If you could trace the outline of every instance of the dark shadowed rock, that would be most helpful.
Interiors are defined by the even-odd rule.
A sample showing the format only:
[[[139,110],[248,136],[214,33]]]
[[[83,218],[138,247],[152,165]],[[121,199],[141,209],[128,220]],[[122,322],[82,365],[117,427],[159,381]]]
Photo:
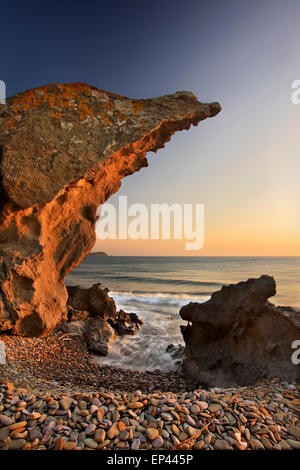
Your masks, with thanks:
[[[300,376],[299,365],[293,365],[291,357],[293,352],[292,344],[295,340],[300,339],[300,313],[289,307],[277,307],[266,299],[276,294],[276,287],[274,278],[264,275],[259,278],[227,286],[223,286],[221,290],[212,294],[211,299],[203,303],[191,303],[181,308],[180,313],[181,317],[189,322],[187,327],[181,327],[185,343],[184,373],[210,386],[228,386],[234,384],[251,384],[262,378],[277,376],[289,381],[299,380]]]
[[[79,286],[68,286],[67,289],[69,295],[67,303],[68,313],[67,321],[57,326],[57,329],[69,335],[78,335],[83,336],[88,348],[103,355],[107,355],[110,342],[113,341],[116,335],[135,335],[139,329],[143,322],[135,313],[127,313],[122,310],[117,312],[114,300],[108,295],[109,291],[107,288],[102,288],[100,282],[89,288],[83,288]]]
[[[117,319],[113,325],[119,335],[135,335],[140,327],[143,323],[143,321],[134,313],[126,313],[125,311],[121,310],[118,313]]]
[[[85,320],[77,320],[75,321],[67,322],[60,325],[59,326],[58,328],[65,333],[70,335],[83,336],[86,332],[88,328],[89,324],[89,322]]]
[[[106,356],[108,353],[109,343],[115,340],[116,335],[114,330],[107,321],[101,318],[96,318],[90,320],[87,331],[85,334],[85,340],[89,349],[99,354]]]
[[[2,180],[0,226],[0,330],[7,330],[21,335],[38,336],[46,335],[60,322],[67,319],[67,293],[64,283],[64,276],[78,266],[95,245],[96,209],[119,189],[122,178],[147,165],[146,153],[163,147],[175,132],[186,129],[209,117],[215,116],[220,110],[219,103],[203,104],[190,92],[178,92],[172,95],[152,99],[136,100],[103,91],[92,86],[80,83],[67,84],[54,84],[30,90],[7,99],[0,113],[0,146],[2,154],[1,171]]]

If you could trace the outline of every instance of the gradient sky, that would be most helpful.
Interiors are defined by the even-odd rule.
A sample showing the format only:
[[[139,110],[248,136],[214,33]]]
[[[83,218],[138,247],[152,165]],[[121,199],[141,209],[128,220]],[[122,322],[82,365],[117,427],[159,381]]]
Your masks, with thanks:
[[[198,252],[184,252],[184,241],[98,241],[95,248],[112,254],[203,255],[300,255],[300,191],[299,187],[300,121],[300,106],[291,103],[291,82],[300,78],[300,55],[299,40],[300,0],[201,0],[103,1],[1,1],[1,79],[6,81],[8,95],[48,83],[84,81],[103,89],[134,98],[147,98],[189,89],[202,101],[219,101],[224,109],[217,117],[203,122],[196,128],[176,134],[163,150],[149,156],[150,167],[124,179],[120,192],[109,200],[116,205],[118,195],[127,195],[129,202],[154,203],[205,203],[205,248]]]

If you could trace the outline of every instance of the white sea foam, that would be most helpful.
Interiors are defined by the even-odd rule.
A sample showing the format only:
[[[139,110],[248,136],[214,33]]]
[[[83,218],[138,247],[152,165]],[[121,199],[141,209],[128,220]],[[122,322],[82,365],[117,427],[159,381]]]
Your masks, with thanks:
[[[300,258],[220,257],[117,257],[109,256],[103,258],[89,257],[73,272],[66,279],[67,284],[89,287],[96,282],[101,282],[103,286],[111,289],[110,295],[114,298],[118,309],[123,309],[128,312],[135,312],[145,321],[136,337],[119,337],[111,346],[108,356],[96,359],[102,364],[109,364],[113,366],[138,370],[173,370],[175,363],[165,349],[170,344],[184,344],[179,325],[186,323],[179,317],[179,309],[190,302],[200,302],[208,300],[213,292],[220,289],[223,284],[230,284],[266,273],[275,276],[278,294],[273,300],[276,304],[299,306],[299,279]]]
[[[178,367],[177,363],[166,350],[168,344],[183,345],[183,339],[180,330],[180,325],[185,323],[179,315],[179,308],[191,301],[199,300],[199,297],[183,294],[147,293],[140,294],[129,292],[110,292],[116,303],[118,309],[137,312],[142,319],[144,323],[136,336],[127,336],[119,337],[110,345],[109,354],[105,357],[96,357],[97,362],[101,365],[105,365],[141,371],[158,369],[164,372],[174,371]]]
[[[122,292],[110,292],[110,296],[114,299],[117,305],[120,309],[122,304],[127,304],[132,302],[137,303],[153,305],[168,305],[180,307],[190,302],[201,302],[209,299],[209,296],[199,295],[175,294],[171,294],[158,292],[144,293]]]

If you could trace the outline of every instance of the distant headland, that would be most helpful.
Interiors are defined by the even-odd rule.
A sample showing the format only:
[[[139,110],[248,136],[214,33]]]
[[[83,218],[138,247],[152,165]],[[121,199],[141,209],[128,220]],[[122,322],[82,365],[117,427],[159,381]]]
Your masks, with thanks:
[[[90,254],[89,252],[89,256],[109,256],[104,252],[91,252]]]

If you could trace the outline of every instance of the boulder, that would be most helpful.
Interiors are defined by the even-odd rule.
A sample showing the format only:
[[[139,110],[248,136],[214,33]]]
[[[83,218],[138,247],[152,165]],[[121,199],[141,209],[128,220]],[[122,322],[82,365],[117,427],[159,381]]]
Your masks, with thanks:
[[[89,316],[100,317],[104,319],[108,319],[109,318],[113,320],[116,318],[117,312],[114,300],[108,295],[109,291],[107,288],[102,288],[100,283],[98,283],[87,289],[79,286],[67,286],[68,296],[67,305],[78,311],[85,311],[89,312]]]
[[[88,328],[89,324],[87,321],[83,320],[79,320],[77,321],[73,321],[65,323],[62,324],[58,326],[59,330],[60,330],[67,334],[72,335],[79,336],[83,336],[86,332]]]
[[[122,310],[117,312],[114,300],[108,295],[109,291],[107,288],[102,288],[100,282],[89,288],[85,288],[78,286],[71,286],[67,287],[69,296],[67,302],[68,314],[67,321],[57,325],[56,329],[71,335],[79,335],[83,337],[89,349],[103,355],[107,355],[110,342],[114,340],[117,335],[134,335],[143,323],[141,319],[134,313],[127,313]]]
[[[140,327],[143,323],[143,321],[134,313],[126,313],[125,311],[121,310],[118,312],[118,316],[116,320],[113,325],[119,335],[135,335]]]
[[[0,111],[0,150],[2,158],[0,172],[2,180],[0,226],[0,330],[28,336],[41,336],[49,334],[56,325],[67,318],[67,291],[64,284],[64,277],[83,261],[95,244],[95,229],[97,207],[102,204],[119,189],[122,178],[148,165],[146,153],[163,147],[175,132],[185,129],[219,113],[220,109],[219,103],[203,104],[190,92],[178,92],[174,94],[151,99],[131,99],[107,92],[83,83],[53,84],[30,90],[7,99]]]
[[[110,326],[108,322],[101,318],[96,318],[90,320],[87,331],[84,337],[87,345],[90,350],[104,356],[108,354],[109,343],[113,341],[116,337],[114,329]]]
[[[182,327],[182,332],[185,343],[185,351],[183,369],[185,374],[206,385],[213,386],[250,385],[264,378],[279,377],[290,382],[294,382],[300,379],[300,366],[292,363],[292,343],[300,338],[300,312],[289,307],[277,307],[266,299],[276,294],[276,286],[274,278],[270,276],[264,275],[259,278],[225,286],[219,291],[214,293],[208,301],[201,303],[192,302],[181,308],[180,314],[183,319],[188,321],[188,325]]]
[[[88,311],[83,311],[72,308],[70,305],[67,305],[67,312],[68,310],[67,318],[69,322],[72,322],[86,320],[90,315]]]

